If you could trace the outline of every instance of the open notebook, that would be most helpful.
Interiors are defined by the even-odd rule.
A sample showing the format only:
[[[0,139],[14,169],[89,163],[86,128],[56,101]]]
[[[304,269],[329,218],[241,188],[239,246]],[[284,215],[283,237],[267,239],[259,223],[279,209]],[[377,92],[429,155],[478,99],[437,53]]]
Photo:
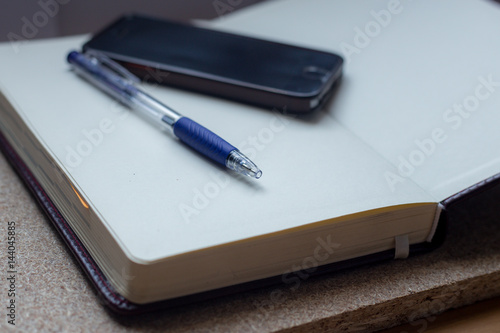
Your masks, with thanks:
[[[300,277],[292,271],[314,272],[392,257],[405,258],[410,252],[434,246],[442,229],[441,214],[456,198],[495,181],[499,172],[500,68],[496,64],[500,51],[493,36],[500,27],[500,7],[490,1],[399,2],[314,2],[292,0],[275,1],[247,9],[216,22],[212,27],[344,54],[347,61],[342,84],[326,108],[307,117],[282,114],[286,106],[276,106],[276,110],[265,110],[184,91],[151,85],[143,88],[162,101],[228,139],[261,167],[265,175],[257,181],[236,176],[194,153],[150,123],[109,98],[71,72],[64,58],[71,49],[79,48],[89,36],[0,45],[0,130],[5,154],[27,182],[104,297],[116,312],[137,312],[193,295],[210,295],[210,291],[230,290],[232,286],[249,286],[254,281],[281,281],[288,284]]]

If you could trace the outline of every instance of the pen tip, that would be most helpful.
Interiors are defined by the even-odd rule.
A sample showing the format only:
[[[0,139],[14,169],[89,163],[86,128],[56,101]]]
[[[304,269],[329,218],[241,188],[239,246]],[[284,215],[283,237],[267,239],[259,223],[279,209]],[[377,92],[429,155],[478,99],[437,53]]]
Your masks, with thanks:
[[[258,179],[262,176],[262,171],[247,157],[237,150],[233,150],[229,155],[226,161],[226,166],[231,169],[239,173],[253,178]]]
[[[251,177],[258,179],[262,176],[262,171],[255,166],[256,165],[251,165],[243,164],[242,166],[245,170],[246,168],[246,174]]]

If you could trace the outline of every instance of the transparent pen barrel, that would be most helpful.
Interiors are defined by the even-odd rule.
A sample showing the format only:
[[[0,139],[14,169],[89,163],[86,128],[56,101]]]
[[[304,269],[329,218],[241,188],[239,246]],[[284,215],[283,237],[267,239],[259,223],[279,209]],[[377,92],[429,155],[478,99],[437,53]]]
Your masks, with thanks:
[[[136,90],[131,94],[130,101],[130,105],[132,108],[144,113],[154,119],[152,120],[160,121],[167,124],[171,126],[181,117],[181,115],[168,107],[149,95],[138,90]]]

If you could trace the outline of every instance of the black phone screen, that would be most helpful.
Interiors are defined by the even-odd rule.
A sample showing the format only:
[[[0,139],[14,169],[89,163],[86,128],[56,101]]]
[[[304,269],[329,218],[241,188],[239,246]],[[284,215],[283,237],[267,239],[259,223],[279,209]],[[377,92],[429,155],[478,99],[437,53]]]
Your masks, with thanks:
[[[308,96],[320,93],[326,83],[341,67],[342,59],[334,54],[257,39],[156,19],[138,16],[128,16],[121,19],[96,36],[84,46],[84,50],[89,49],[100,51],[117,60],[127,61],[173,71],[236,83],[245,86],[257,86],[269,91],[284,92],[297,96]]]

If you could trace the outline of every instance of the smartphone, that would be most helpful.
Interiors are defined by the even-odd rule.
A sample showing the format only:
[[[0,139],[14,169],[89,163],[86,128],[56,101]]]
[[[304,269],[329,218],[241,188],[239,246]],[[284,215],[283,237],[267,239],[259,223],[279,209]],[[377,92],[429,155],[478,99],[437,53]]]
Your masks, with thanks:
[[[341,78],[343,59],[336,54],[242,36],[154,18],[136,15],[129,15],[121,18],[97,34],[83,46],[83,51],[98,51],[118,62],[141,79],[216,96],[249,104],[291,112],[308,112],[318,108],[328,99],[335,83]]]

